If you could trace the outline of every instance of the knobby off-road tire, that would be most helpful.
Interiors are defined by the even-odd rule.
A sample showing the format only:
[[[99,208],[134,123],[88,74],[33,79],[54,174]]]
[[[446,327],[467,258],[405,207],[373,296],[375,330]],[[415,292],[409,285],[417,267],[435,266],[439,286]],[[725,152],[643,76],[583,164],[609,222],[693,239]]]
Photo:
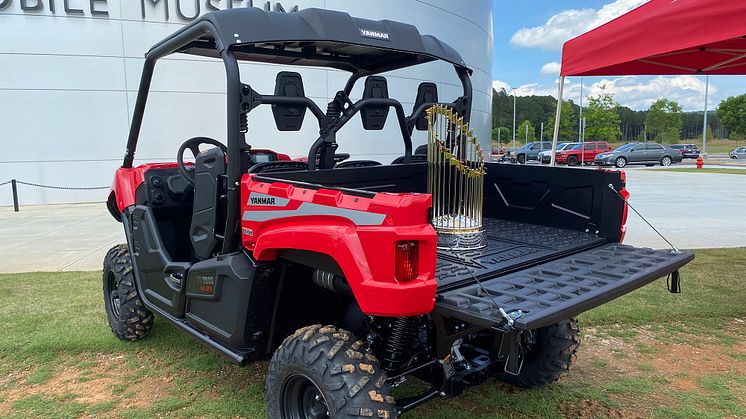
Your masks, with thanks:
[[[273,419],[290,419],[311,417],[348,418],[370,417],[375,418],[397,418],[395,399],[390,394],[390,386],[385,382],[386,376],[376,358],[363,350],[363,342],[355,338],[351,333],[333,326],[312,325],[300,329],[284,340],[270,361],[266,380],[268,416]]]
[[[111,330],[120,340],[134,341],[144,338],[149,334],[153,326],[154,315],[148,309],[144,307],[136,288],[131,257],[126,244],[120,244],[109,250],[105,257],[103,265],[103,288],[105,308]]]
[[[576,352],[580,344],[578,336],[579,329],[575,318],[535,330],[535,343],[525,352],[523,366],[519,375],[513,375],[503,372],[499,373],[496,378],[507,383],[526,388],[542,388],[554,382],[563,374],[568,371],[575,357]]]

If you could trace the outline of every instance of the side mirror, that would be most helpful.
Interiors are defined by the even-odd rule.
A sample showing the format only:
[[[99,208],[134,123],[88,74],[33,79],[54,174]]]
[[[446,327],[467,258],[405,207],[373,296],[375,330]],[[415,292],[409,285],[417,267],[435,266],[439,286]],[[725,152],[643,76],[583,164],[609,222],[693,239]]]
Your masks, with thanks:
[[[415,110],[425,103],[438,103],[438,95],[436,83],[427,82],[423,82],[418,87],[416,99],[414,104],[413,111]],[[421,132],[427,130],[427,120],[426,115],[424,112],[417,117],[415,128]]]
[[[306,110],[306,106],[272,105],[272,111],[278,131],[298,131],[301,129]],[[283,72],[277,73],[274,95],[288,97],[305,97],[302,79],[299,73],[295,72]]]
[[[369,130],[382,130],[384,126],[389,110],[389,106],[364,106],[360,111],[361,116],[364,129]],[[366,78],[364,88],[363,99],[374,98],[388,98],[387,82],[385,78],[380,76],[370,76]]]

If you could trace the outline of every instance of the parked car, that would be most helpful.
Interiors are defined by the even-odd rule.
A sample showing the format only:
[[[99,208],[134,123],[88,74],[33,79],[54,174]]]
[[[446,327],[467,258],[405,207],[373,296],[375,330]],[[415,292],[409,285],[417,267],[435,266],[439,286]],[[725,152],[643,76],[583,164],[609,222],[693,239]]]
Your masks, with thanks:
[[[542,151],[538,154],[538,160],[543,164],[547,164],[551,162],[551,146],[550,149]],[[558,143],[557,148],[557,152],[568,149],[580,143],[564,142],[562,143]]]
[[[529,160],[538,160],[538,156],[540,152],[547,150],[551,151],[552,147],[552,142],[531,142],[517,149],[511,150],[510,157],[514,158],[518,163],[522,164]]]
[[[697,145],[693,144],[675,144],[671,145],[672,150],[673,149],[680,152],[683,158],[690,158],[695,159],[699,157],[700,151]]]
[[[657,164],[664,166],[669,166],[674,163],[680,163],[683,159],[682,154],[673,149],[657,143],[627,143],[610,152],[597,154],[594,161],[596,165],[600,165],[604,166],[611,165],[621,168],[629,164],[643,164],[650,166]]]
[[[583,163],[593,163],[597,154],[611,150],[610,146],[607,142],[597,141],[583,143],[557,153],[556,158],[556,162],[559,164],[566,164],[570,166],[574,166]]]
[[[739,147],[729,152],[729,157],[732,159],[746,159],[746,147]]]

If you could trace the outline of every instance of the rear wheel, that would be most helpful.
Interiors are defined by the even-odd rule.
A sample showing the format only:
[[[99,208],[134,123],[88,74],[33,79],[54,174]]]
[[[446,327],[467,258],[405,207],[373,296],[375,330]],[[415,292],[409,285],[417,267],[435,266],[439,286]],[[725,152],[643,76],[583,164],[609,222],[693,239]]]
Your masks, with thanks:
[[[579,160],[578,159],[576,156],[569,156],[567,159],[567,165],[570,166],[574,166],[578,165]]]
[[[133,341],[146,337],[152,329],[154,316],[148,309],[144,307],[136,288],[132,264],[127,245],[121,244],[114,247],[107,252],[103,265],[103,283],[104,303],[109,325],[112,331],[119,339]]]
[[[627,165],[627,161],[626,158],[622,157],[618,157],[615,161],[615,166],[618,168],[622,168],[626,166]]]
[[[661,163],[660,161],[661,166],[670,166],[672,163],[672,158],[668,156],[664,156],[661,160]]]
[[[272,418],[294,419],[363,417],[396,418],[397,414],[394,398],[390,394],[390,387],[377,359],[364,351],[362,342],[346,331],[330,326],[313,325],[300,329],[282,343],[271,359],[266,379],[268,416]]]
[[[578,337],[579,331],[577,320],[573,318],[553,325],[531,331],[533,338],[524,343],[524,362],[519,375],[513,375],[503,372],[499,373],[496,378],[507,383],[526,388],[539,388],[547,386],[555,381],[570,368],[580,343]]]

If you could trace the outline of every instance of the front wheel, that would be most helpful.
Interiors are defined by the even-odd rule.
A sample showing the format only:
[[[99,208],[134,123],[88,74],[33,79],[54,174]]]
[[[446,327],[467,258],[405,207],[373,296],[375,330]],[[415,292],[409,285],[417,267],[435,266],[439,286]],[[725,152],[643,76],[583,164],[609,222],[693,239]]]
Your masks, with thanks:
[[[397,418],[397,411],[394,398],[390,394],[390,387],[386,382],[386,376],[375,357],[363,351],[364,343],[348,332],[331,326],[312,325],[300,329],[282,343],[270,361],[266,381],[268,414],[270,418],[294,419],[315,418],[336,418],[359,417]]]
[[[526,160],[526,156],[524,155],[518,155],[517,158],[517,162],[520,164],[524,164]]]
[[[615,166],[618,168],[622,168],[626,166],[627,164],[627,160],[623,157],[618,157],[615,161]]]
[[[530,333],[524,341],[524,360],[522,368],[518,375],[512,375],[505,372],[498,373],[496,378],[507,383],[526,388],[542,388],[554,382],[569,369],[575,357],[576,352],[580,344],[578,336],[579,332],[577,319],[573,318],[549,326],[523,333]]]
[[[147,336],[152,329],[154,316],[148,309],[144,307],[136,288],[131,258],[127,245],[121,244],[114,247],[107,252],[103,265],[103,283],[104,303],[109,325],[113,333],[121,340],[134,341],[139,340]]]
[[[661,166],[670,166],[672,163],[672,158],[668,156],[664,156],[661,160],[661,163],[660,161]]]
[[[732,160],[737,160],[738,158],[738,157],[734,155],[732,156],[731,157]]]
[[[567,159],[567,165],[570,166],[577,166],[579,161],[577,157],[573,156],[569,156]]]

